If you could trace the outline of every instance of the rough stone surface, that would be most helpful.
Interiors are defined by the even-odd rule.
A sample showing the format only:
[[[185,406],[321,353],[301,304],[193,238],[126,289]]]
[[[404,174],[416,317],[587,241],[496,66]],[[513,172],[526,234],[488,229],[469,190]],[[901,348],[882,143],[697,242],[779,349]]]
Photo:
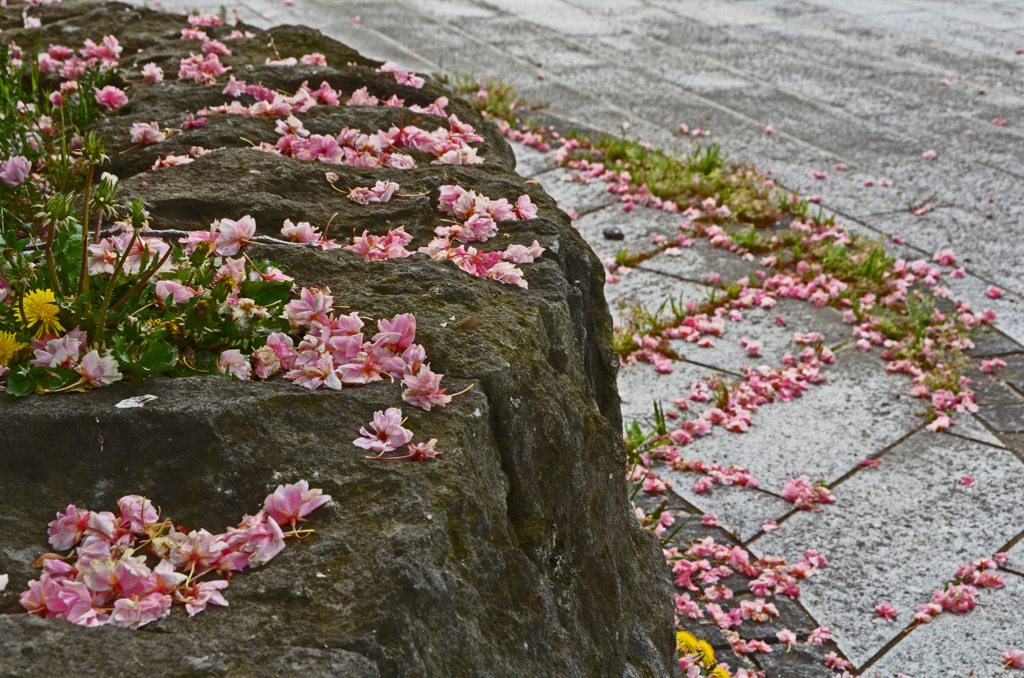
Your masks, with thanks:
[[[856,666],[861,666],[909,624],[918,604],[924,603],[951,578],[957,564],[993,554],[1015,536],[1024,517],[1024,465],[1010,451],[922,431],[881,457],[879,469],[862,469],[836,488],[838,503],[813,512],[799,512],[752,545],[752,551],[795,557],[811,547],[829,555],[829,566],[802,584],[801,602],[818,622],[836,631],[839,645]],[[889,601],[899,612],[896,622],[887,622],[872,611],[874,606]],[[957,479],[966,473],[978,482],[972,488],[961,485]],[[903,672],[917,667],[913,664],[900,664]]]
[[[205,229],[214,218],[252,213],[264,234],[275,234],[283,217],[323,224],[337,211],[332,233],[342,243],[363,227],[377,234],[402,223],[424,245],[436,224],[437,185],[456,182],[495,198],[530,194],[541,211],[535,220],[505,224],[498,246],[537,239],[548,249],[544,259],[525,267],[529,290],[477,278],[421,255],[370,264],[346,249],[322,252],[286,245],[251,245],[248,254],[282,263],[300,285],[329,285],[338,302],[373,318],[415,311],[419,340],[452,391],[475,387],[439,412],[405,411],[416,434],[437,438],[444,457],[432,463],[383,465],[369,461],[350,443],[374,411],[401,404],[400,385],[386,382],[337,392],[307,392],[279,379],[245,384],[220,378],[152,379],[137,387],[118,385],[79,395],[0,400],[0,424],[6,441],[0,459],[0,568],[12,581],[1,601],[0,674],[23,676],[52,675],[55,668],[73,665],[78,676],[135,675],[133,662],[153,676],[290,675],[414,676],[547,675],[675,675],[670,583],[656,540],[632,517],[622,476],[624,458],[609,314],[603,296],[603,269],[550,197],[511,172],[515,157],[493,127],[461,103],[453,105],[488,138],[479,151],[488,161],[476,168],[437,168],[423,163],[406,173],[319,165],[247,151],[237,136],[272,138],[273,121],[227,116],[161,143],[160,154],[195,144],[224,148],[189,165],[149,172],[156,148],[115,153],[128,144],[124,129],[137,120],[176,124],[185,108],[226,101],[219,88],[175,81],[176,61],[197,46],[177,39],[185,18],[116,4],[40,6],[43,43],[118,35],[131,64],[162,58],[167,82],[129,87],[131,102],[119,115],[100,124],[125,197],[139,196],[152,207],[158,227]],[[311,518],[317,533],[258,570],[235,576],[226,594],[231,605],[188,619],[181,610],[139,632],[88,629],[20,614],[16,595],[36,573],[30,563],[47,548],[44,526],[67,503],[108,510],[122,494],[143,493],[179,523],[219,531],[235,523],[275,486],[304,477],[335,499]],[[433,79],[418,93],[372,72],[373,62],[308,28],[282,27],[239,46],[233,69],[271,57],[270,37],[284,57],[318,51],[333,65],[324,77],[347,92],[363,81],[378,95],[397,94],[425,104],[445,92]],[[365,208],[363,214],[323,181],[326,169],[340,173],[342,188],[389,178],[431,195]],[[304,118],[328,132],[352,123],[369,130],[394,123],[401,110],[315,110]],[[270,70],[255,65],[249,75],[287,90],[320,74],[301,67]],[[144,409],[116,410],[116,402],[143,393],[159,397]],[[29,34],[8,29],[20,7],[3,10],[5,38],[28,43]]]

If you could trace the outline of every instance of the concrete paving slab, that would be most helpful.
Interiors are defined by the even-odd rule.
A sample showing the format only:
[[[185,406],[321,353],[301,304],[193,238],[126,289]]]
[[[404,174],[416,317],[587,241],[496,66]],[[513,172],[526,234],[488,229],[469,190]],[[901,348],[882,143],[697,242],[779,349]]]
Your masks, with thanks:
[[[875,21],[899,28],[910,33],[923,36],[944,44],[952,44],[967,50],[984,54],[997,59],[1009,59],[1018,45],[1012,36],[977,24],[950,17],[946,17],[924,10],[905,12],[894,12],[875,15],[871,18]]]
[[[650,236],[658,235],[668,239],[676,238],[681,231],[678,227],[682,217],[678,214],[670,214],[659,210],[639,208],[631,212],[622,212],[618,203],[614,203],[606,208],[583,216],[577,222],[580,233],[600,258],[614,257],[620,250],[626,249],[634,253],[643,253],[655,249]],[[605,229],[619,229],[623,236],[621,240],[608,239],[604,235]],[[592,180],[591,184],[594,188],[604,190],[607,185],[603,182]],[[616,199],[616,195],[605,192],[602,199]],[[650,270],[661,270],[656,267]]]
[[[568,35],[591,36],[611,33],[615,31],[610,22],[598,18],[580,8],[558,0],[488,0],[487,4],[496,7],[527,20],[539,26]]]
[[[989,299],[986,291],[993,283],[1002,289],[1001,280],[983,280],[973,275],[968,275],[960,279],[948,278],[943,282],[951,291],[953,298],[969,303],[975,312],[979,312],[990,309],[996,312],[997,316],[995,324],[998,329],[1017,343],[1024,343],[1024,298],[1010,291],[1020,287],[1019,281],[999,299]],[[973,262],[966,266],[974,266]]]
[[[695,240],[692,246],[684,248],[678,248],[678,252],[670,255],[663,253],[639,264],[638,268],[654,271],[688,280],[706,281],[716,273],[722,281],[735,282],[754,273],[761,268],[757,263],[757,259],[749,262],[729,251],[711,246],[707,238],[700,238]]]
[[[900,672],[915,676],[965,676],[969,674],[975,678],[1002,678],[1015,672],[1003,669],[1000,659],[1006,648],[1024,648],[1024,625],[1020,624],[1020,602],[1024,597],[1024,578],[1010,574],[1005,574],[1006,588],[982,593],[974,610],[964,615],[942,614],[929,623],[919,626],[869,668],[867,675],[895,676]]]
[[[975,399],[980,408],[988,408],[996,406],[1012,406],[1024,404],[1024,396],[998,375],[986,375],[976,370],[972,370],[965,373],[975,382],[971,387],[975,395]]]
[[[750,469],[765,490],[780,494],[787,480],[804,475],[831,483],[856,467],[860,460],[876,454],[898,441],[918,425],[913,415],[919,404],[902,394],[906,388],[903,379],[885,374],[877,358],[854,351],[844,350],[837,353],[837,363],[825,371],[829,381],[812,387],[803,397],[787,403],[778,402],[763,406],[754,413],[749,431],[735,434],[715,429],[715,435],[697,439],[687,447],[687,455],[727,467],[733,464]]]
[[[829,559],[828,567],[802,584],[801,602],[818,622],[831,628],[845,654],[858,666],[866,662],[910,622],[917,605],[928,601],[933,591],[940,589],[958,564],[994,553],[1024,526],[1024,464],[1011,452],[923,431],[882,456],[880,469],[862,469],[833,490],[839,501],[819,512],[797,513],[774,532],[756,541],[751,549],[794,558],[808,548],[816,548]],[[879,617],[872,607],[889,601],[898,611],[897,621],[890,623]],[[978,481],[974,487],[965,487],[956,479],[966,473]],[[958,655],[963,643],[956,644]]]
[[[673,372],[666,374],[656,372],[651,364],[643,362],[623,366],[618,373],[618,388],[622,404],[622,417],[624,425],[628,427],[635,421],[645,433],[652,431],[655,425],[653,406],[655,402],[659,403],[665,411],[680,412],[672,402],[688,392],[692,382],[703,381],[718,374],[717,371],[682,361],[675,361],[673,365]],[[695,402],[692,410],[682,415],[691,417],[704,409]],[[670,429],[677,428],[680,420],[676,419],[667,422]]]
[[[969,413],[954,413],[953,420],[955,424],[949,431],[951,433],[961,437],[999,447],[1005,447],[1002,441],[986,427],[984,423],[975,416]]]
[[[558,203],[559,208],[565,211],[573,210],[578,216],[604,207],[618,201],[618,196],[608,192],[606,186],[603,182],[581,183],[568,180],[574,173],[566,169],[561,168],[538,175],[537,180],[548,194],[555,198]]]
[[[982,217],[974,213],[954,208],[940,208],[916,218],[909,210],[900,213],[862,218],[864,223],[892,236],[901,237],[907,244],[930,253],[946,248],[953,248],[957,255],[959,265],[965,266],[968,271],[1018,294],[1024,293],[1024,285],[1015,262],[1024,256],[1024,245],[1018,228]],[[956,284],[957,279],[947,281],[947,287]]]
[[[677,0],[669,4],[673,12],[703,23],[714,26],[737,26],[775,22],[775,18],[748,8],[737,7],[734,3],[715,0]]]
[[[527,177],[532,177],[541,172],[549,170],[553,167],[549,154],[517,142],[509,142],[512,148],[516,158],[516,172],[522,176]]]
[[[1008,559],[1005,567],[1019,573],[1024,574],[1024,539],[1018,542],[1007,551]]]
[[[663,466],[658,473],[672,482],[673,491],[706,514],[714,513],[725,531],[736,535],[742,541],[746,541],[760,534],[765,520],[777,520],[792,510],[792,505],[779,497],[760,490],[734,486],[714,486],[709,492],[698,494],[692,489],[701,474],[679,472]],[[682,449],[682,457],[689,459],[700,458],[689,445]],[[711,436],[736,435],[718,428]]]
[[[616,324],[620,324],[630,305],[642,305],[651,313],[658,311],[659,306],[668,299],[701,301],[705,298],[707,288],[700,284],[684,281],[657,273],[634,268],[630,274],[622,275],[619,283],[605,284],[605,296]]]
[[[778,369],[782,367],[785,354],[797,356],[803,347],[793,343],[793,333],[798,332],[806,333],[815,331],[825,335],[827,345],[834,345],[849,338],[849,327],[843,324],[839,312],[829,307],[819,309],[808,303],[790,299],[783,299],[772,309],[753,308],[742,310],[742,320],[737,323],[727,319],[722,337],[712,337],[715,347],[708,349],[680,340],[669,340],[673,350],[689,359],[735,374],[743,374],[743,366],[754,368],[763,365]],[[758,357],[751,357],[740,343],[742,337],[754,339],[763,345]],[[785,328],[776,324],[776,318],[782,316],[786,321]],[[828,377],[832,370],[826,366],[822,371]]]
[[[994,430],[1001,433],[1024,433],[1024,404],[1016,404],[1012,405],[999,405],[979,410],[978,415]]]
[[[1024,352],[1023,346],[1000,332],[982,332],[971,339],[976,346],[966,352],[969,356],[981,359]]]

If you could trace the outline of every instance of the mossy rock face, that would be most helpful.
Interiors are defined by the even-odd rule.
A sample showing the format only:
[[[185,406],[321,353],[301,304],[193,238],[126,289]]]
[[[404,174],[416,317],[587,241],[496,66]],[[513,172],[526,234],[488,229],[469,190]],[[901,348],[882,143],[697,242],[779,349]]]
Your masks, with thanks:
[[[214,218],[253,214],[263,234],[276,235],[284,217],[321,226],[336,213],[330,233],[342,243],[365,229],[377,234],[402,224],[415,238],[410,248],[428,243],[438,222],[437,187],[453,182],[493,198],[530,195],[540,209],[536,220],[501,223],[502,236],[484,250],[537,240],[548,250],[542,259],[524,267],[528,290],[480,279],[418,253],[406,259],[368,263],[347,250],[318,251],[287,245],[250,245],[249,256],[277,260],[302,285],[329,285],[337,302],[372,318],[415,312],[420,342],[451,393],[474,385],[445,408],[427,412],[404,405],[417,439],[436,438],[444,456],[433,462],[384,464],[370,461],[352,443],[375,410],[402,405],[400,384],[384,382],[348,390],[308,392],[277,377],[257,384],[212,377],[148,380],[138,387],[118,385],[82,394],[16,399],[0,395],[0,570],[12,578],[0,609],[0,676],[676,676],[670,579],[654,537],[639,528],[627,501],[611,322],[603,296],[603,268],[551,198],[513,172],[513,155],[494,127],[448,92],[461,118],[487,136],[479,151],[487,163],[475,167],[419,166],[410,171],[361,169],[282,158],[246,149],[237,135],[273,140],[273,121],[211,115],[211,125],[170,138],[158,154],[199,144],[221,149],[186,166],[150,171],[155,147],[115,153],[130,144],[122,130],[137,121],[179,122],[185,109],[225,102],[219,88],[171,80],[132,87],[124,114],[100,123],[124,197],[141,197],[152,208],[156,228],[205,229]],[[334,498],[309,521],[317,533],[290,546],[266,566],[234,576],[226,593],[230,607],[212,608],[189,620],[182,609],[138,631],[83,628],[21,614],[17,596],[38,573],[30,563],[48,548],[44,525],[68,504],[108,511],[123,494],[145,494],[178,523],[219,532],[255,510],[275,486],[305,478]],[[118,35],[129,67],[163,54],[168,76],[193,46],[177,39],[185,18],[115,4],[36,7],[44,26],[39,31],[4,30],[5,39],[27,44],[41,31],[43,46]],[[380,97],[394,93],[422,106],[447,93],[435,80],[413,92],[372,71],[373,62],[307,28],[286,27],[263,33],[226,61],[251,57],[265,84],[274,76],[285,90],[306,79],[318,84],[309,67],[263,67],[269,34],[283,57],[324,52],[346,94],[362,82]],[[407,110],[314,109],[303,117],[308,129],[362,126],[365,132],[419,116]],[[340,190],[393,178],[410,197],[372,206],[355,206],[325,181],[324,171],[336,171]],[[144,408],[117,409],[120,400],[147,393],[158,397]],[[13,21],[10,6],[2,11],[4,26]]]

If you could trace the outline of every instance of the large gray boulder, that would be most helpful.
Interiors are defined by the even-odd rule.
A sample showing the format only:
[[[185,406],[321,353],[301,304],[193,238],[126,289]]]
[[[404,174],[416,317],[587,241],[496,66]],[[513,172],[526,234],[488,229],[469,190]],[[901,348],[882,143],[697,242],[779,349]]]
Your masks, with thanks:
[[[80,394],[0,398],[0,570],[12,578],[0,606],[0,676],[675,676],[671,580],[654,536],[638,527],[627,498],[610,316],[603,298],[603,267],[550,197],[515,174],[513,156],[493,125],[449,93],[460,118],[485,132],[482,166],[440,168],[421,161],[415,170],[373,170],[323,165],[251,151],[239,138],[273,141],[273,120],[211,115],[211,125],[174,136],[164,144],[123,153],[132,121],[178,125],[186,110],[225,102],[219,88],[174,80],[177,60],[197,47],[177,38],[185,18],[114,4],[39,7],[42,31],[11,30],[12,8],[3,9],[4,38],[28,45],[40,31],[42,46],[116,34],[124,47],[126,68],[162,58],[167,82],[130,86],[131,104],[100,125],[124,197],[141,196],[151,207],[157,228],[205,228],[214,218],[253,214],[264,234],[276,234],[284,218],[322,225],[337,211],[331,231],[342,242],[365,228],[376,234],[401,224],[415,237],[410,249],[426,244],[439,222],[437,186],[454,182],[496,199],[528,193],[540,209],[536,220],[503,223],[497,248],[538,241],[548,250],[542,260],[525,267],[528,290],[477,278],[425,255],[368,264],[349,250],[318,251],[284,245],[251,245],[249,256],[277,260],[302,285],[329,285],[338,303],[374,318],[414,312],[418,338],[451,392],[475,386],[442,410],[404,409],[418,438],[437,437],[442,458],[425,463],[371,463],[352,442],[375,410],[404,405],[397,382],[313,393],[276,378],[257,384],[216,377],[160,378]],[[67,504],[108,511],[122,494],[145,494],[178,524],[219,532],[255,510],[275,486],[305,478],[334,498],[309,521],[316,532],[261,568],[236,575],[225,593],[230,607],[212,608],[191,619],[181,609],[137,631],[86,628],[24,615],[16,597],[38,573],[30,564],[48,548],[44,526]],[[304,80],[330,79],[347,93],[357,86],[425,105],[447,92],[432,78],[421,91],[401,86],[372,71],[377,64],[310,29],[285,26],[248,41],[232,41],[234,71],[270,58],[269,36],[283,55],[324,52],[331,68],[255,66],[247,78],[289,91]],[[391,177],[408,193],[428,194],[374,206],[355,206],[323,180],[325,169],[339,173],[341,189]],[[309,129],[386,128],[402,110],[313,110],[304,119]],[[197,145],[222,149],[188,165],[150,172],[154,157]],[[117,409],[117,402],[143,393],[158,397],[144,408]]]

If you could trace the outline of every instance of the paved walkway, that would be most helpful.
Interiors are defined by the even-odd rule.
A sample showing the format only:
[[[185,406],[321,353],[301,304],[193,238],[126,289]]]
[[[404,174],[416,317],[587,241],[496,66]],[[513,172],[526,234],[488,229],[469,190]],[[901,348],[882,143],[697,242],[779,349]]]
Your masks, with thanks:
[[[947,281],[956,297],[998,312],[1001,335],[980,345],[976,357],[1002,355],[1010,365],[996,377],[972,370],[981,411],[958,418],[955,435],[926,432],[904,376],[887,375],[876,351],[858,352],[837,312],[786,299],[768,312],[748,312],[708,349],[689,347],[671,374],[659,374],[646,362],[629,366],[619,375],[625,420],[651,425],[652,399],[669,403],[689,393],[691,383],[717,375],[736,376],[751,360],[738,343],[744,335],[764,343],[760,362],[779,367],[786,352],[796,353],[792,332],[820,331],[838,356],[825,382],[800,399],[761,407],[744,435],[717,429],[685,448],[687,458],[750,468],[761,488],[722,487],[697,495],[690,474],[666,471],[684,509],[711,512],[752,551],[798,560],[807,548],[827,556],[830,565],[803,583],[799,602],[815,623],[831,627],[838,649],[865,676],[997,676],[1003,650],[1024,645],[1024,472],[1024,286],[1017,269],[1024,256],[1024,59],[1024,3],[923,0],[675,0],[422,0],[297,0],[295,5],[249,0],[238,4],[243,20],[256,24],[301,23],[312,25],[368,55],[428,73],[441,70],[511,81],[527,100],[550,103],[547,115],[594,129],[616,132],[629,121],[629,136],[680,150],[709,140],[680,136],[679,123],[707,129],[725,150],[775,172],[786,188],[822,196],[822,204],[850,227],[904,240],[893,250],[915,260],[951,246],[969,271],[967,278]],[[602,185],[570,183],[540,154],[520,147],[521,172],[536,177],[566,210],[576,210],[580,230],[603,259],[624,245],[603,239],[603,229],[618,225],[632,249],[642,249],[651,234],[677,235],[678,217],[650,210],[619,212]],[[697,244],[680,257],[656,256],[606,290],[614,314],[622,301],[655,307],[668,296],[701,300],[709,273],[735,277],[756,266]],[[915,609],[951,578],[958,565],[1008,549],[1004,589],[981,593],[977,609],[965,615],[945,614],[908,632]],[[811,512],[797,511],[779,495],[786,480],[802,475],[828,482],[839,502]],[[774,677],[831,675],[822,664],[787,668],[783,645],[758,664]],[[883,601],[899,610],[895,622],[885,621],[873,611]],[[998,302],[983,296],[990,283],[1007,292]],[[167,9],[194,8],[193,2],[163,2]],[[935,209],[920,218],[910,213],[927,202]],[[770,518],[781,527],[767,535],[760,528]],[[827,171],[825,180],[807,178],[811,170]],[[958,482],[962,474],[977,480],[970,488]],[[789,321],[785,329],[773,323],[780,313]],[[878,469],[860,465],[867,458],[879,460]]]

